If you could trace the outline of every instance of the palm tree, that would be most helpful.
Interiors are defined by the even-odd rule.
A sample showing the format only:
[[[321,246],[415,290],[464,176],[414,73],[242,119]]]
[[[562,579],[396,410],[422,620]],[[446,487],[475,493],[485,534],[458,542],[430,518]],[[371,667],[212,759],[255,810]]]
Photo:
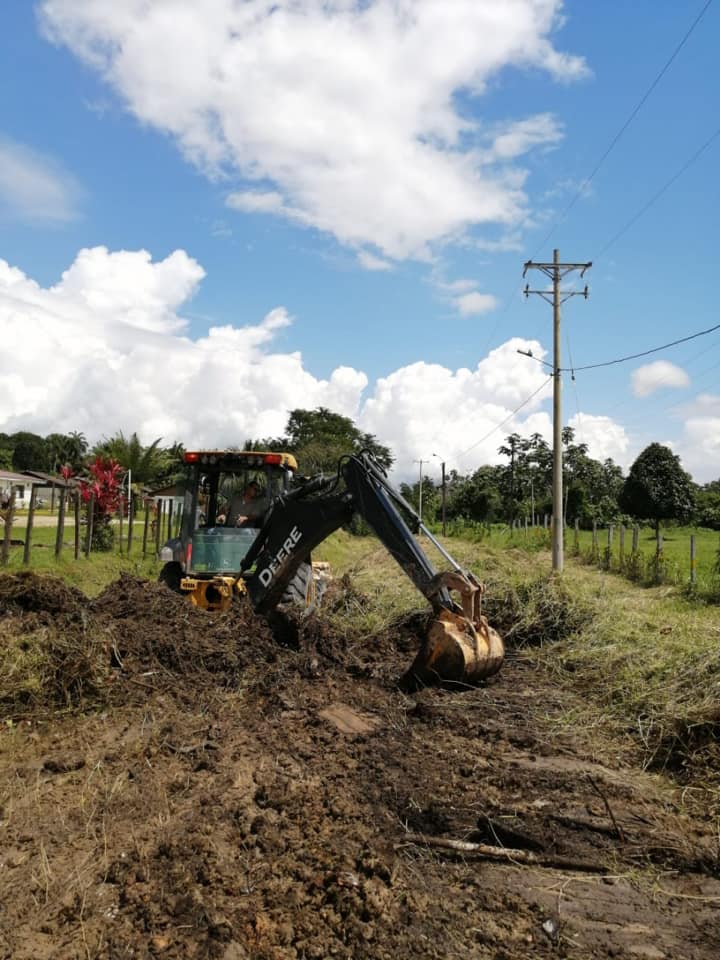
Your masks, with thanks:
[[[93,454],[113,458],[127,471],[131,471],[133,483],[140,484],[150,484],[166,471],[169,459],[168,452],[159,446],[161,438],[157,438],[152,444],[145,446],[141,443],[135,431],[128,439],[121,430],[116,435],[109,439],[105,439],[94,447]]]

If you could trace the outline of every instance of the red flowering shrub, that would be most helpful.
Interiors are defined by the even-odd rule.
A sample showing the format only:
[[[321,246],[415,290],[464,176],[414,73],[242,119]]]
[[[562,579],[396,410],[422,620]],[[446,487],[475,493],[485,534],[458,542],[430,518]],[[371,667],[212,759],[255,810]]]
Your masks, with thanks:
[[[121,503],[123,469],[115,459],[98,456],[87,468],[89,477],[78,479],[82,500],[88,504],[94,497],[92,547],[97,550],[111,550],[114,539],[114,532],[110,524]]]

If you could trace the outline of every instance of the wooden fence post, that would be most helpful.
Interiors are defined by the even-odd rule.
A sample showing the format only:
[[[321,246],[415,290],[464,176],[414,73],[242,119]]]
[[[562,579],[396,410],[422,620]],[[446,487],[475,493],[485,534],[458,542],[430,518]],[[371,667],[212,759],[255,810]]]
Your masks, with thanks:
[[[575,518],[574,525],[574,550],[576,554],[579,553],[579,518]]]
[[[75,509],[74,528],[74,559],[78,561],[80,554],[80,547],[81,539],[80,535],[81,494],[79,489],[76,489],[75,494],[74,511]]]
[[[155,528],[155,539],[154,537],[156,560],[159,554],[161,538],[161,532],[163,528],[165,512],[164,505],[164,501],[160,500],[158,502],[158,507],[157,520]]]
[[[55,546],[55,554],[56,560],[60,558],[63,546],[66,505],[66,489],[62,486],[59,490],[59,499],[58,516]]]
[[[632,551],[633,554],[637,554],[639,551],[639,527],[637,524],[633,526]]]
[[[23,565],[29,565],[31,558],[31,544],[36,502],[36,487],[32,484],[27,521],[23,554]]]
[[[91,494],[88,504],[86,539],[85,550],[85,556],[89,557],[91,549],[92,538],[94,522],[94,512],[95,498],[94,494]]]
[[[148,532],[150,520],[150,502],[146,499],[145,505],[144,526],[143,531],[142,554],[143,559],[146,559],[147,549]]]
[[[124,507],[121,495],[118,513],[119,519],[118,539],[119,543],[119,552],[121,556],[123,553],[123,529]]]
[[[597,559],[598,551],[598,542],[597,527],[597,523],[594,519],[592,529],[592,539],[591,556],[593,560]]]
[[[16,488],[12,486],[8,505],[5,515],[5,524],[4,535],[2,545],[1,559],[2,565],[7,565],[9,558],[9,554],[12,536],[12,530],[16,493]]]
[[[612,567],[612,556],[614,533],[614,524],[609,524],[607,534],[608,532],[607,543],[607,559],[606,566],[609,571]]]
[[[656,541],[656,552],[654,560],[655,572],[655,578],[657,583],[662,582],[663,576],[663,535],[657,530]]]
[[[696,558],[696,538],[694,534],[690,538],[690,581],[693,586],[695,586],[697,581]]]
[[[174,503],[172,499],[168,501],[168,510],[167,533],[167,539],[171,539],[173,536],[173,511]]]
[[[625,527],[621,524],[619,528],[619,560],[621,569],[624,565],[625,553]]]

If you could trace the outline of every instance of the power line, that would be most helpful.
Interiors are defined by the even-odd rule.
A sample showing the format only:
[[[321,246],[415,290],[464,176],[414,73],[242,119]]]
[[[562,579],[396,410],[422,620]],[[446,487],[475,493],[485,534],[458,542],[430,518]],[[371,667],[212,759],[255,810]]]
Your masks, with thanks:
[[[694,392],[698,392],[700,381],[720,366],[720,359],[704,369],[693,378],[692,385]],[[653,393],[667,384],[672,386],[669,373],[657,376],[648,381]],[[687,404],[688,400],[684,398],[663,407],[657,411],[657,415],[666,414]],[[623,416],[624,425],[646,421],[648,416],[647,412],[641,413],[637,412],[631,417]],[[702,350],[688,360],[683,362],[683,368],[686,368],[700,356],[706,354],[707,350]],[[622,399],[605,411],[609,414],[627,401]],[[709,349],[720,346],[720,341],[716,341]]]
[[[713,133],[663,186],[640,209],[602,248],[593,260],[597,260],[626,233],[656,201],[660,199],[667,191],[706,150],[720,135],[720,126]]]
[[[531,394],[508,415],[503,421],[492,428],[489,432],[474,443],[468,448],[456,456],[458,460],[463,459],[469,452],[482,443],[511,420],[513,416],[526,406],[554,377],[550,376]]]
[[[579,399],[576,378],[573,372],[571,379],[574,394],[576,414],[578,422],[580,441],[584,442],[582,423],[582,417],[580,411]],[[569,334],[566,334],[566,340],[568,351],[568,355],[572,370],[572,352],[571,350]]]
[[[708,334],[720,329],[720,323],[707,329],[648,350],[599,363],[570,368],[563,368],[563,371],[573,373],[617,364],[650,355]]]
[[[564,222],[568,215],[603,165],[605,161],[657,86],[711,5],[712,0],[706,0],[705,4],[666,62],[613,138],[590,173],[580,185],[578,189],[560,216],[555,222],[541,242],[539,248],[543,247],[554,233],[560,224]]]
[[[665,63],[626,120],[615,135],[587,178],[582,183],[568,205],[538,246],[538,250],[547,242],[557,228],[562,223],[599,170],[672,64],[710,7],[712,0],[706,0],[704,5]],[[686,171],[711,145],[720,134],[719,127],[664,185],[650,198],[601,249],[593,259],[594,262],[611,248],[672,186]],[[688,337],[645,352],[603,363],[573,368],[576,371],[611,365],[653,353],[695,337]],[[512,304],[512,300],[508,299],[506,306],[497,319],[484,348],[486,350],[493,338],[501,321],[508,312]],[[693,336],[701,336],[718,328],[712,328]]]
[[[560,216],[553,224],[536,248],[530,260],[542,249],[561,223],[566,219],[568,215],[603,165],[606,160],[662,79],[708,10],[713,0],[706,0],[704,5],[665,63],[613,138],[589,174],[582,183]],[[672,180],[668,182],[654,198],[630,221],[622,229],[599,253],[604,253],[646,211],[697,158],[720,131],[718,131],[700,150]],[[513,302],[512,298],[516,288],[513,288],[506,301],[506,306],[497,318],[483,349],[486,352],[496,333],[501,322],[508,312]]]

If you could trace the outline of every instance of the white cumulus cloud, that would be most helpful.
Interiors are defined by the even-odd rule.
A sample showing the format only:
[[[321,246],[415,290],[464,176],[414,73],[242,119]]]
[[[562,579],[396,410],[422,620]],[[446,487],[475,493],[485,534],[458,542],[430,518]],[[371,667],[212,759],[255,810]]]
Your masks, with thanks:
[[[588,447],[588,455],[594,459],[601,461],[610,458],[626,469],[630,465],[632,458],[629,454],[630,446],[630,439],[626,432],[624,427],[607,416],[579,413],[568,420],[568,425],[575,430],[575,443],[585,443]]]
[[[236,209],[284,216],[326,232],[351,247],[373,246],[388,258],[427,258],[432,244],[457,238],[474,225],[495,224],[507,229],[523,223],[527,215],[526,173],[517,160],[531,148],[556,143],[562,134],[558,122],[548,113],[508,119],[487,128],[458,106],[458,94],[478,99],[500,72],[509,68],[542,70],[562,82],[585,74],[584,60],[555,49],[551,36],[561,24],[562,0],[218,0],[190,3],[185,0],[43,0],[38,11],[46,34],[98,70],[139,120],[173,135],[186,157],[209,175],[232,184],[227,203]]]
[[[478,291],[474,291],[463,294],[456,298],[454,302],[461,316],[479,315],[494,310],[497,305],[497,301],[494,295],[481,293]]]
[[[633,371],[631,375],[632,390],[635,396],[642,397],[648,396],[657,390],[669,387],[676,388],[687,387],[690,383],[689,377],[685,370],[678,366],[667,361],[660,360],[642,366]]]
[[[0,259],[0,328],[4,341],[14,348],[0,352],[0,431],[11,433],[24,428],[41,433],[82,430],[92,442],[117,431],[137,432],[145,443],[155,439],[221,446],[241,443],[247,438],[282,434],[290,409],[324,406],[353,418],[362,429],[376,434],[397,455],[397,478],[411,477],[414,460],[436,453],[451,467],[470,472],[484,462],[498,462],[497,449],[505,435],[515,430],[526,435],[537,431],[549,436],[550,419],[543,405],[552,389],[543,370],[518,355],[517,349],[530,349],[541,358],[545,352],[538,342],[513,337],[471,367],[455,370],[427,362],[409,364],[370,384],[365,372],[341,364],[324,380],[306,370],[301,353],[278,351],[276,338],[293,320],[282,306],[242,325],[216,325],[197,338],[190,338],[181,310],[205,275],[202,267],[182,249],[154,262],[147,251],[110,251],[101,247],[82,250],[57,284],[46,288]]]
[[[78,182],[52,158],[28,146],[0,137],[0,219],[9,218],[35,222],[63,222],[75,219],[78,215],[78,207],[82,192]]]
[[[216,326],[194,341],[186,335],[186,324],[178,310],[195,291],[205,271],[181,249],[154,263],[147,252],[110,252],[103,247],[82,250],[58,284],[46,289],[0,259],[0,326],[4,341],[14,346],[0,355],[0,430],[32,429],[40,433],[78,429],[94,440],[118,430],[137,431],[146,443],[159,436],[196,443],[237,445],[249,437],[281,433],[291,407],[322,405],[354,414],[368,378],[362,373],[341,365],[324,381],[305,371],[300,354],[272,352],[272,341],[292,321],[284,307],[275,308],[259,321],[242,326]]]

